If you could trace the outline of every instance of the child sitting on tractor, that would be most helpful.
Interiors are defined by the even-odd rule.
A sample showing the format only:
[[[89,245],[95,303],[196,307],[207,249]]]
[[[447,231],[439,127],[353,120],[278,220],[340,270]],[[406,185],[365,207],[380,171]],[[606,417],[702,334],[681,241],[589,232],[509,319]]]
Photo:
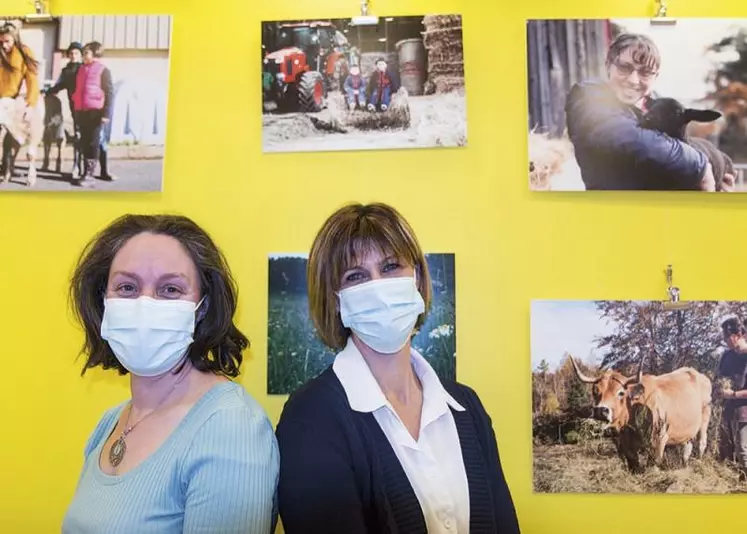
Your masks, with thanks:
[[[387,69],[387,64],[384,58],[379,58],[376,62],[376,69],[372,74],[369,80],[369,91],[370,97],[368,107],[371,112],[377,110],[386,111],[390,105],[392,94],[397,91],[396,82],[394,77]]]
[[[364,109],[366,105],[366,92],[365,81],[358,65],[354,65],[350,67],[350,71],[344,82],[344,88],[348,106],[351,112],[359,106]]]

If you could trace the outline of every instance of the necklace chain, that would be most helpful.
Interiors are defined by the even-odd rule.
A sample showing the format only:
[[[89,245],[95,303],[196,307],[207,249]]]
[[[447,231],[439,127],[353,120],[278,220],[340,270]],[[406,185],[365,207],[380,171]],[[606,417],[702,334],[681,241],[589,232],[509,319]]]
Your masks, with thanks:
[[[129,424],[132,411],[132,401],[129,403],[127,419],[125,424],[125,428],[120,435],[114,442],[110,448],[109,453],[109,462],[114,467],[118,466],[122,461],[125,455],[127,448],[125,440],[126,436],[133,431],[135,427],[159,409],[171,395],[176,388],[184,379],[188,373],[184,373],[173,385],[162,399],[156,406],[156,407],[132,425]]]

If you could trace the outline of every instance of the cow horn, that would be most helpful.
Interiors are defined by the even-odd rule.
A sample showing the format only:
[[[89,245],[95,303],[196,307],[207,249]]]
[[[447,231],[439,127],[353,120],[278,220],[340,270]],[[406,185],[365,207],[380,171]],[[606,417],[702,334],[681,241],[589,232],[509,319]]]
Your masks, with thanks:
[[[596,379],[590,377],[584,374],[579,368],[572,355],[568,354],[567,355],[579,380],[585,383],[596,383],[600,380],[598,378]]]
[[[630,385],[642,383],[643,370],[643,366],[645,359],[645,352],[641,358],[640,357],[638,369],[635,376],[628,379],[625,384],[625,388]]]
[[[643,366],[645,359],[646,354],[645,351],[639,362],[639,365],[637,375],[637,381],[639,384],[642,380],[643,370]]]

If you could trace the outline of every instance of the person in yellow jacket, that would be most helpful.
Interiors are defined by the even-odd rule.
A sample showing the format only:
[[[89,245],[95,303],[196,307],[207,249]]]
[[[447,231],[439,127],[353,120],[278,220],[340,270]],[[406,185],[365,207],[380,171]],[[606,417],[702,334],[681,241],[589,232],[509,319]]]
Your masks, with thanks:
[[[19,30],[14,24],[7,22],[0,26],[0,98],[15,98],[19,96],[25,84],[25,98],[26,108],[24,116],[29,122],[40,97],[40,89],[38,79],[38,62],[30,49],[22,43]],[[9,157],[11,153],[13,140],[10,136],[6,135],[4,139],[2,160],[4,168],[11,163]],[[34,151],[36,147],[29,147],[29,151]]]
[[[0,28],[0,97],[7,97],[16,98],[20,93],[24,81],[26,85],[26,103],[31,108],[35,107],[40,96],[40,89],[38,81],[38,62],[30,49],[21,42],[20,33],[13,23],[5,23]]]

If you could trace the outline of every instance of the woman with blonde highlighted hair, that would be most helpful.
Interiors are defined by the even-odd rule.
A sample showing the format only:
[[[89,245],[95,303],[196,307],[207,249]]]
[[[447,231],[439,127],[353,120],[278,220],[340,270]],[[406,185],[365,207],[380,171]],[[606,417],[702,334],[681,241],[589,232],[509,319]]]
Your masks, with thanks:
[[[454,381],[441,381],[425,358],[411,347],[411,336],[423,323],[430,307],[431,291],[427,264],[413,229],[396,209],[383,203],[345,205],[330,216],[319,231],[310,250],[307,272],[310,313],[318,334],[326,345],[339,351],[332,366],[297,390],[286,403],[276,431],[280,448],[279,511],[286,533],[453,533],[457,534],[518,533],[520,529],[509,489],[504,477],[491,421],[475,391]]]

